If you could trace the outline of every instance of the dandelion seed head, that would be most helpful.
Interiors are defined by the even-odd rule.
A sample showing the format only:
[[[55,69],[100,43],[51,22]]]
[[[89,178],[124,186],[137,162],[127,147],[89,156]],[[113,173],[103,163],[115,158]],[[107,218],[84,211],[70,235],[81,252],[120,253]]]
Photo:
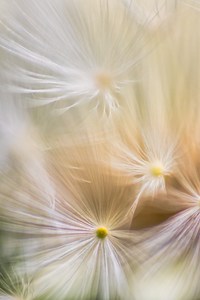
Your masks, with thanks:
[[[199,296],[200,215],[199,128],[198,116],[200,112],[198,84],[198,21],[193,21],[193,12],[186,23],[187,11],[179,2],[190,2],[186,0],[139,0],[85,0],[42,0],[13,0],[11,9],[6,0],[2,0],[3,11],[0,15],[0,54],[2,58],[0,76],[3,94],[0,103],[0,171],[3,175],[0,185],[0,220],[2,227],[0,231],[3,247],[6,268],[17,264],[18,274],[3,272],[0,278],[0,300],[64,299],[102,299],[170,300],[191,299],[189,293],[197,292],[194,298]]]
[[[97,238],[101,239],[105,239],[107,237],[108,233],[108,229],[107,228],[102,226],[103,227],[98,227],[96,230],[96,234]]]

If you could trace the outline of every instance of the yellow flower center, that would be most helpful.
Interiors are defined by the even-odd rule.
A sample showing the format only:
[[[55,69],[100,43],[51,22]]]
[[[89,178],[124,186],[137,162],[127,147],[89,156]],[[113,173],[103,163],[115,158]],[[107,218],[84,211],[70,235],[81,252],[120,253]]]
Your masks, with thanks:
[[[100,227],[96,229],[96,236],[100,239],[104,239],[108,234],[108,229],[104,227]]]
[[[95,79],[97,87],[102,90],[108,89],[112,84],[112,79],[109,73],[103,72],[96,74]]]
[[[164,174],[164,170],[162,165],[153,165],[152,167],[151,165],[150,171],[152,176],[156,177],[163,176]]]

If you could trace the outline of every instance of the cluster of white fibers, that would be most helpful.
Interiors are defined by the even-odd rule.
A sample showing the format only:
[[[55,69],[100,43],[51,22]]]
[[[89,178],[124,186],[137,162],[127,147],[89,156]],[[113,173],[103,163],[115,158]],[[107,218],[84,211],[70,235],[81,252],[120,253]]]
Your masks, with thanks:
[[[0,0],[0,206],[0,300],[196,300],[200,298],[199,278],[200,242],[200,78],[200,0],[8,0]]]

